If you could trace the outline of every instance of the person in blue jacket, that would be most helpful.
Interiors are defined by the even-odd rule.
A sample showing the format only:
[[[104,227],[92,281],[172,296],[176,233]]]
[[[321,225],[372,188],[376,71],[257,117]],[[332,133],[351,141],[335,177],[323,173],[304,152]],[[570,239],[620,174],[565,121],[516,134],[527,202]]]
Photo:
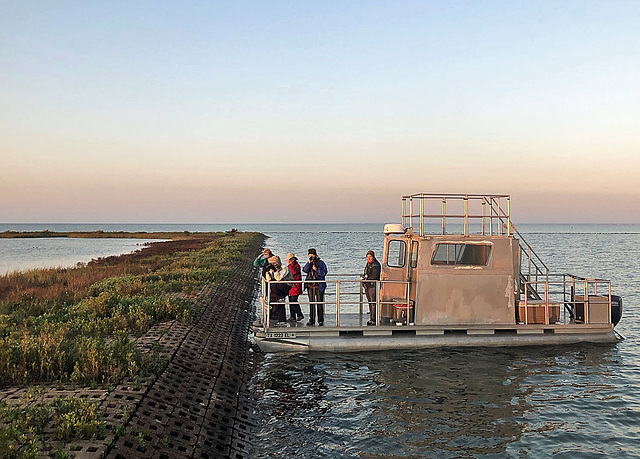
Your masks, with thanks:
[[[314,326],[317,312],[318,326],[324,326],[324,294],[326,287],[326,282],[315,282],[313,283],[305,283],[310,303],[310,319],[307,323],[307,326]],[[308,261],[301,270],[307,274],[305,280],[317,280],[321,281],[324,280],[328,270],[326,265],[317,255],[316,249],[310,248],[308,251]]]

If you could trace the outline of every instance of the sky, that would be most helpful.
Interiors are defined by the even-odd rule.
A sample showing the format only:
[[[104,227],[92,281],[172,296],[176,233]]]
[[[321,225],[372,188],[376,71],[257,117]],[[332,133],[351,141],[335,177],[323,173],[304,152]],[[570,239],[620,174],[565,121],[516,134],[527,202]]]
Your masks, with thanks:
[[[306,222],[400,222],[401,196],[416,193],[510,194],[514,222],[577,222],[640,223],[640,1],[285,1],[179,2],[157,1],[51,1],[9,0],[0,3],[0,222],[211,223]]]

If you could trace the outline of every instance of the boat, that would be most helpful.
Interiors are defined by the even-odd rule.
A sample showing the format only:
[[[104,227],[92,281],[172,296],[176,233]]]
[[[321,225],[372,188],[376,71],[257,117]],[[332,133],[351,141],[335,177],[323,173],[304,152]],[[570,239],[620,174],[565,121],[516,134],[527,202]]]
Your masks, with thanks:
[[[262,280],[259,317],[254,324],[254,337],[263,352],[356,352],[382,350],[405,350],[440,347],[489,347],[574,344],[579,343],[615,343],[621,336],[614,330],[622,316],[622,298],[613,294],[610,280],[584,277],[565,273],[553,274],[511,221],[511,197],[506,195],[444,194],[421,193],[403,196],[401,222],[383,225],[384,238],[380,280],[376,281],[375,323],[369,325],[369,304],[363,294],[363,280],[356,275],[327,277],[326,282],[324,327],[309,327],[300,322],[279,328],[268,312],[283,301],[269,300],[274,281]],[[300,305],[311,304],[304,297],[300,295]]]

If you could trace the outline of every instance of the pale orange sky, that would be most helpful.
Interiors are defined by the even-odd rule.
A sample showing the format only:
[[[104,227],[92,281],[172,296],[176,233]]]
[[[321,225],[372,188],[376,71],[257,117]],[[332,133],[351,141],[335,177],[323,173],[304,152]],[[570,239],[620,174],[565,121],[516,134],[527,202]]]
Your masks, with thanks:
[[[268,8],[256,4],[176,6],[170,3],[102,6],[79,3],[72,9],[47,3],[37,9],[18,3],[1,7],[0,26],[0,65],[0,222],[383,222],[399,220],[401,195],[421,192],[511,194],[515,222],[640,222],[640,40],[635,21],[640,12],[640,4],[631,2],[584,3],[580,2],[492,3],[446,2],[383,4],[356,1],[346,5],[336,3],[296,5],[277,1]]]

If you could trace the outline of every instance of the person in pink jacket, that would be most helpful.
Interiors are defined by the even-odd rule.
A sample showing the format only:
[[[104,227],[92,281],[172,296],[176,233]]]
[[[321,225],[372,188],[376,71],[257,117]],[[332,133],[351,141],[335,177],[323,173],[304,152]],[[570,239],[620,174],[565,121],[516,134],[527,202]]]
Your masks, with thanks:
[[[294,282],[288,293],[289,301],[290,317],[287,321],[292,322],[301,321],[304,317],[298,302],[298,297],[303,293],[302,284],[298,282]],[[289,270],[293,277],[293,281],[298,281],[302,280],[301,272],[301,268],[294,254],[290,252],[285,259],[288,265]]]

